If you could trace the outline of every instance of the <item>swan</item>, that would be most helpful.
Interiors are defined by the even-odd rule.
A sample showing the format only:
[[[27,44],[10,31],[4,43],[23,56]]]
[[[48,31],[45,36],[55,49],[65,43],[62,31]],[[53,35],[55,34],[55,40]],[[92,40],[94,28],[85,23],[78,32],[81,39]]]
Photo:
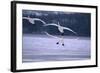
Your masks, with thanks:
[[[59,24],[59,21],[58,24],[52,23],[48,23],[50,24],[42,25],[46,27],[47,26],[56,26],[60,32],[61,34],[61,40],[60,40],[63,46],[64,46],[64,42],[63,38],[64,34],[64,30],[66,30],[70,31],[76,35],[77,35],[77,33],[71,29],[67,27],[64,27]],[[45,32],[48,36],[52,36],[53,38],[53,36],[49,34],[46,32]],[[58,44],[59,44],[59,42],[55,43]]]
[[[27,19],[31,24],[35,24],[35,21],[40,21],[45,25],[47,23],[42,20],[38,18],[33,18],[27,17],[23,17],[23,19]]]

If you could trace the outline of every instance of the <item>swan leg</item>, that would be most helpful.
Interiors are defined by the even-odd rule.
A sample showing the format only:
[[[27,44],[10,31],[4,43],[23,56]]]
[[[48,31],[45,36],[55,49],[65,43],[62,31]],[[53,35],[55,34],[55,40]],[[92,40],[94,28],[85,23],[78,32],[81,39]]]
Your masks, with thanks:
[[[59,42],[55,43],[58,44],[59,44]]]
[[[64,36],[63,38],[64,34],[65,33],[61,33],[61,42],[63,47],[64,45]]]
[[[64,43],[61,45],[64,46]]]
[[[59,44],[60,41],[63,47],[64,46],[64,42],[63,35],[56,44]]]
[[[60,38],[56,44],[59,44],[61,39],[62,38]]]
[[[59,44],[61,42],[61,38],[60,38],[56,44]]]
[[[64,40],[63,35],[64,37],[64,33],[61,33],[61,37],[57,43],[55,44],[59,44],[61,41],[62,46],[64,46]]]
[[[62,46],[64,46],[64,40],[63,35],[61,39]]]

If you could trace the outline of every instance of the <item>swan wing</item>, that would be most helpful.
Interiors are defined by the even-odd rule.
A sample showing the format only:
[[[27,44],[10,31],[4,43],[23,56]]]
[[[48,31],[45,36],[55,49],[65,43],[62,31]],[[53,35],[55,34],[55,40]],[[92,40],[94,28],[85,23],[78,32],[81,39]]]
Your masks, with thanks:
[[[71,29],[67,27],[63,27],[63,29],[70,31],[77,35],[77,33]]]
[[[28,17],[23,17],[23,19],[27,19],[31,24],[34,24],[35,23],[33,19]]]
[[[46,26],[54,26],[58,27],[58,25],[54,23],[50,23],[50,24],[43,25]]]
[[[54,36],[48,33],[49,32],[43,32],[48,36],[49,36],[53,38],[59,39],[59,37]]]
[[[37,18],[31,18],[35,21],[36,20],[37,21],[41,21],[45,26],[46,22],[41,19]]]

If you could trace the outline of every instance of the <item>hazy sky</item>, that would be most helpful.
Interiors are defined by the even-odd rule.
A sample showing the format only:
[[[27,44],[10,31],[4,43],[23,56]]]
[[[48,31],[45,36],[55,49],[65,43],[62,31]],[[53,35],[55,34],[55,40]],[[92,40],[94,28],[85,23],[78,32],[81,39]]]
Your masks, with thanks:
[[[50,11],[44,11],[28,10],[23,10],[22,15],[23,17],[27,17],[29,16],[31,18],[38,18],[46,22],[47,23],[53,23],[57,24],[59,22],[61,26],[68,27],[77,32],[79,36],[88,36],[88,37],[90,36],[91,26],[91,19],[90,21],[91,17],[91,14],[89,13],[80,13],[70,12],[66,12]],[[34,25],[32,24],[27,20],[23,19],[23,33],[26,34],[42,34],[42,32],[46,31],[51,34],[55,35],[59,35],[59,32],[57,28],[53,26],[43,27],[43,23],[39,21],[35,21],[35,24]],[[73,36],[75,35],[71,32],[67,31],[66,30],[64,34],[66,35],[70,35],[68,36],[73,35]]]

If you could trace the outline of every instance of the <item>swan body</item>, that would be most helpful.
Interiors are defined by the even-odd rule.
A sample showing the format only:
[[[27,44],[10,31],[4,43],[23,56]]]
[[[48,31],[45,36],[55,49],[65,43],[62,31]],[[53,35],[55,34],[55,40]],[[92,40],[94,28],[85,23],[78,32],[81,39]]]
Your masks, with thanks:
[[[61,34],[61,38],[60,39],[56,44],[59,44],[60,41],[62,44],[63,47],[64,45],[64,39],[63,41],[64,30],[66,30],[70,31],[75,34],[77,35],[77,33],[71,29],[70,28],[61,26],[58,22],[58,24],[52,23],[50,23],[43,26],[53,26],[57,27]],[[45,32],[46,34],[47,35],[54,38],[59,38],[52,35],[48,34],[50,33]]]

